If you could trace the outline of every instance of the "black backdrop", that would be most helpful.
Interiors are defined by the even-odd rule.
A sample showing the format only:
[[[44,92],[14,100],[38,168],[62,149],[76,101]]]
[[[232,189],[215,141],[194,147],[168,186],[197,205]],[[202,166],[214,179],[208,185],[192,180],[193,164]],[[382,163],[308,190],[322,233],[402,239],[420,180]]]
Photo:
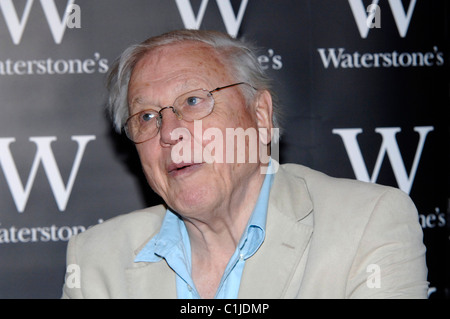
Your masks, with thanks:
[[[182,28],[215,29],[252,40],[260,47],[259,62],[274,79],[275,90],[285,111],[279,161],[300,163],[334,176],[354,178],[399,187],[410,195],[417,206],[426,244],[431,298],[449,297],[449,112],[449,2],[444,0],[276,0],[0,0],[0,298],[57,298],[61,295],[65,266],[65,249],[70,236],[111,217],[160,202],[143,180],[133,147],[125,138],[114,133],[103,109],[106,100],[105,75],[116,57],[129,45],[165,31]],[[373,2],[378,12],[372,16],[368,7]]]

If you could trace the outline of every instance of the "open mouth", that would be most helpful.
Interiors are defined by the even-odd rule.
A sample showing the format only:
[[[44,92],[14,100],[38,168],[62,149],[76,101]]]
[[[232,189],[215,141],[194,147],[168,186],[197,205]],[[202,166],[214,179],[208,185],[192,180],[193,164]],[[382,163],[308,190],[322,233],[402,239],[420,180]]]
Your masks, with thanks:
[[[172,176],[177,176],[185,174],[193,171],[200,167],[203,163],[179,163],[177,164],[173,164],[169,165],[168,170],[168,174]]]

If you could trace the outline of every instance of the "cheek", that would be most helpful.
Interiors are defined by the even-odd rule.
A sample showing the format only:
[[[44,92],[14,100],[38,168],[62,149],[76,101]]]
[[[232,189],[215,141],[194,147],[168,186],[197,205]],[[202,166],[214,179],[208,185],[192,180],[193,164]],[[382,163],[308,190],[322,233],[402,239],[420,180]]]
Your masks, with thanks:
[[[252,136],[252,146],[257,143],[257,127],[256,120],[253,119],[249,110],[242,104],[234,104],[228,103],[226,107],[222,107],[227,104],[222,103],[219,108],[207,118],[202,121],[203,147],[204,151],[202,156],[206,157],[208,162],[214,161],[220,163],[234,163],[233,169],[241,163],[249,161],[250,138],[247,134]],[[239,103],[237,100],[235,103]]]
[[[160,148],[147,143],[137,144],[137,150],[141,163],[142,168],[149,184],[155,192],[160,193],[160,189],[162,184],[163,178],[163,173],[161,164],[159,160],[161,157],[161,152]]]
[[[209,117],[206,118],[208,123],[208,127],[229,128],[241,128],[245,129],[249,127],[256,127],[256,117],[252,114],[251,110],[246,105],[243,99],[231,99],[226,103],[222,102],[221,100],[217,101],[217,106]]]

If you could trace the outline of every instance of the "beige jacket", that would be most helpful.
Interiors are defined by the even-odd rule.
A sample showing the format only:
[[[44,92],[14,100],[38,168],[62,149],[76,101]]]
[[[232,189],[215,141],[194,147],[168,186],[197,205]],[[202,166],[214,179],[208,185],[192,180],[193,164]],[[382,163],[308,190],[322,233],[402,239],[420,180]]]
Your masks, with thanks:
[[[416,209],[410,198],[398,189],[351,180],[333,178],[300,165],[286,164],[279,167],[270,193],[265,240],[255,255],[246,261],[239,292],[239,298],[426,298],[428,286],[423,237]],[[74,281],[73,267],[65,276],[72,281],[64,285],[62,298],[177,298],[175,274],[163,260],[157,263],[133,262],[136,255],[159,230],[166,210],[164,206],[157,206],[117,217],[96,226],[72,238],[68,244],[67,265],[77,265],[80,277]]]

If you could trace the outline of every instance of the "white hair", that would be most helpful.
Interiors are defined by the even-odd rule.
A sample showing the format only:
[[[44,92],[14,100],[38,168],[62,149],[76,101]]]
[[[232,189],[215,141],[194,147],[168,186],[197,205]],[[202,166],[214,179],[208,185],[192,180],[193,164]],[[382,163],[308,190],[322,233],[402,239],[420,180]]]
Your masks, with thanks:
[[[119,133],[122,129],[124,124],[129,115],[128,100],[128,87],[131,75],[136,64],[145,54],[154,49],[166,45],[178,43],[185,41],[198,41],[206,44],[212,47],[223,60],[224,65],[229,69],[229,74],[235,78],[236,82],[246,82],[258,90],[266,90],[271,92],[274,100],[273,105],[273,126],[279,128],[280,111],[275,98],[271,90],[270,80],[262,69],[254,53],[256,50],[248,43],[244,43],[244,41],[235,39],[223,33],[215,31],[191,30],[176,30],[158,36],[152,37],[139,44],[133,45],[126,49],[114,64],[108,77],[109,103],[107,107],[115,128]],[[248,103],[254,98],[256,91],[245,85],[241,89]]]

